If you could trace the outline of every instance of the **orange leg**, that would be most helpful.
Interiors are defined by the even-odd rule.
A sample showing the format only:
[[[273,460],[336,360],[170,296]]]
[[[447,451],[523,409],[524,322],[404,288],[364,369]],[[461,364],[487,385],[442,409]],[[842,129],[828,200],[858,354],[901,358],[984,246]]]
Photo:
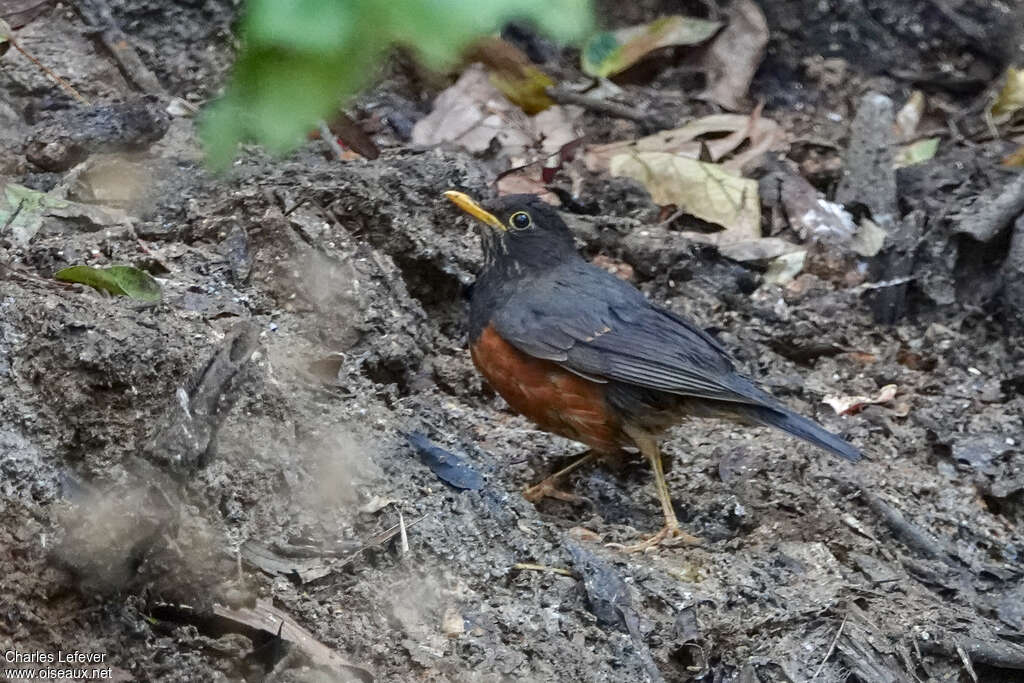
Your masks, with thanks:
[[[687,533],[681,529],[675,514],[663,469],[660,451],[656,440],[646,432],[628,432],[650,463],[654,474],[657,494],[665,517],[665,525],[660,531],[650,538],[631,545],[609,544],[629,552],[641,552],[657,546],[697,545],[702,543],[702,539]]]

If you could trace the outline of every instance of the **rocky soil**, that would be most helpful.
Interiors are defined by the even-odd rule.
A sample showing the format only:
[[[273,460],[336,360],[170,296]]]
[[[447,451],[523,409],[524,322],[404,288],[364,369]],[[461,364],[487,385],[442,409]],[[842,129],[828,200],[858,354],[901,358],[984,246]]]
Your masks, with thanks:
[[[216,92],[232,60],[235,2],[172,3],[120,0],[106,5],[162,91],[145,96],[97,40],[87,13],[49,2],[16,32],[22,44],[93,102],[89,117],[18,53],[0,57],[0,181],[58,194],[75,205],[44,209],[30,240],[0,224],[0,650],[104,652],[117,681],[441,681],[1014,681],[1024,676],[1024,373],[1019,298],[994,275],[1008,272],[1009,233],[965,235],[961,218],[1016,181],[998,162],[1014,146],[1005,140],[953,138],[932,161],[896,173],[899,218],[920,214],[895,320],[879,322],[877,281],[900,259],[871,263],[819,254],[815,266],[784,287],[763,282],[764,273],[679,236],[636,182],[588,177],[568,218],[587,256],[618,269],[653,299],[707,327],[776,396],[862,447],[870,460],[852,466],[774,432],[705,421],[682,424],[664,447],[673,460],[669,480],[681,521],[706,544],[630,556],[608,547],[659,527],[650,470],[639,460],[574,474],[568,485],[586,502],[524,501],[519,492],[582,450],[578,445],[534,430],[480,380],[466,350],[465,293],[481,260],[475,229],[440,194],[453,187],[484,197],[493,192],[494,166],[459,149],[412,147],[381,111],[412,121],[428,112],[434,93],[393,64],[353,111],[383,149],[378,160],[337,161],[318,140],[284,160],[248,148],[226,175],[207,174],[188,107],[165,111],[172,98],[199,104]],[[788,157],[825,192],[839,184],[856,109],[870,89],[902,102],[915,87],[927,87],[947,119],[963,121],[1014,53],[999,3],[962,2],[959,30],[935,2],[766,2],[773,42],[751,89],[795,141]],[[164,298],[153,305],[54,280],[53,272],[74,263],[137,265],[160,279]],[[653,110],[685,118],[698,107],[684,88],[686,65],[669,65],[653,78],[623,86]],[[474,470],[483,480],[460,489],[445,482],[408,437],[416,431],[457,458],[456,475]],[[674,2],[603,3],[602,22],[621,26],[679,9]],[[894,383],[895,399],[842,417],[821,401],[827,395],[873,395]],[[588,113],[585,125],[597,140],[641,126]]]

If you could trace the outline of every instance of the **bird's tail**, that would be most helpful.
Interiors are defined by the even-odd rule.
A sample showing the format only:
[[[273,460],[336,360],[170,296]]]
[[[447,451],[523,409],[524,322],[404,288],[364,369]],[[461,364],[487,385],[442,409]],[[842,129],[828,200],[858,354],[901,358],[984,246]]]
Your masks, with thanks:
[[[781,407],[774,407],[749,405],[744,407],[744,411],[751,420],[757,423],[777,428],[848,460],[856,462],[864,456],[859,450],[838,436],[828,431],[813,421]]]

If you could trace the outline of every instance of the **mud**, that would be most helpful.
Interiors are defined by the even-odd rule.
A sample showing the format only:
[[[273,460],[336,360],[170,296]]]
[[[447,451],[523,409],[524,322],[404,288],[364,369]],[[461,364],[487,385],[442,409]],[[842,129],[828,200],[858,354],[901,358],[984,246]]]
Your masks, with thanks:
[[[529,504],[519,493],[580,451],[579,445],[534,430],[480,381],[466,351],[464,296],[481,259],[474,228],[439,195],[452,186],[485,196],[494,170],[461,151],[412,149],[392,140],[375,161],[328,161],[319,141],[283,160],[248,151],[223,177],[202,170],[193,119],[178,117],[146,152],[90,158],[88,164],[128,164],[145,178],[145,189],[115,202],[131,218],[131,229],[81,229],[81,223],[46,216],[34,240],[21,247],[0,233],[0,638],[4,650],[103,652],[119,680],[666,681],[1018,680],[1024,663],[1024,571],[1024,350],[1003,319],[1004,295],[960,296],[957,288],[979,293],[961,259],[921,259],[927,272],[950,283],[945,299],[918,288],[908,315],[891,326],[874,322],[868,290],[820,264],[785,288],[763,284],[761,273],[683,239],[635,184],[592,178],[579,199],[585,213],[568,217],[585,253],[632,279],[647,295],[713,331],[746,371],[792,407],[845,434],[870,457],[858,466],[838,461],[774,432],[707,421],[683,424],[665,445],[673,465],[668,477],[681,522],[706,544],[631,557],[604,545],[631,541],[661,524],[649,470],[640,460],[580,472],[569,483],[587,502]],[[818,186],[835,186],[856,103],[869,85],[898,99],[914,80],[879,68],[912,61],[930,69],[970,41],[961,36],[899,52],[848,50],[844,85],[809,99],[805,56],[830,57],[818,24],[784,20],[781,2],[763,4],[778,40],[753,89],[768,92],[795,138],[830,140],[836,149],[815,147]],[[117,2],[110,8],[170,95],[201,97],[215,91],[230,61],[231,5]],[[24,42],[100,106],[138,98],[103,52],[83,37],[81,18],[54,7],[21,28]],[[9,52],[0,75],[0,105],[18,121],[0,133],[2,179],[47,189],[76,186],[25,159],[36,107],[66,112],[71,103]],[[901,210],[948,216],[998,183],[996,149],[971,156],[976,171],[957,178],[921,170],[899,174]],[[154,307],[52,280],[56,269],[79,263],[133,263],[160,278],[164,299]],[[330,668],[301,648],[224,615],[260,604],[267,600],[350,665]],[[416,430],[484,477],[478,489],[450,488],[420,459],[406,437]],[[828,394],[873,394],[889,383],[899,387],[896,401],[841,418],[820,400]],[[866,1],[838,17],[854,45],[875,39]],[[393,78],[359,104],[430,101]],[[698,106],[642,82],[632,86],[658,111]],[[106,176],[79,167],[79,201],[97,201]],[[895,3],[887,34],[912,29],[918,3]],[[605,23],[624,24],[656,16],[658,3],[639,3]],[[952,239],[953,222],[938,223],[926,239]],[[941,95],[963,108],[971,104],[956,88]],[[967,152],[953,145],[932,170]],[[607,140],[607,123],[593,121],[595,138]]]

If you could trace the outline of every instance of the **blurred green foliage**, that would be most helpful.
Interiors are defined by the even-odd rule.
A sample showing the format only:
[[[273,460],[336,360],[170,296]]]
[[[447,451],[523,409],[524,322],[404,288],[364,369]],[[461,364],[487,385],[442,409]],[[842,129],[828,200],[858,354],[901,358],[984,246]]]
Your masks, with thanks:
[[[530,21],[557,40],[572,41],[586,36],[592,28],[591,0],[250,0],[242,25],[242,47],[226,91],[205,113],[201,131],[210,165],[217,169],[226,166],[234,156],[239,141],[258,141],[273,153],[283,153],[299,145],[320,119],[327,118],[349,97],[365,87],[389,48],[395,44],[412,48],[427,67],[438,69],[451,66],[470,41],[500,28],[503,23],[515,18]]]

